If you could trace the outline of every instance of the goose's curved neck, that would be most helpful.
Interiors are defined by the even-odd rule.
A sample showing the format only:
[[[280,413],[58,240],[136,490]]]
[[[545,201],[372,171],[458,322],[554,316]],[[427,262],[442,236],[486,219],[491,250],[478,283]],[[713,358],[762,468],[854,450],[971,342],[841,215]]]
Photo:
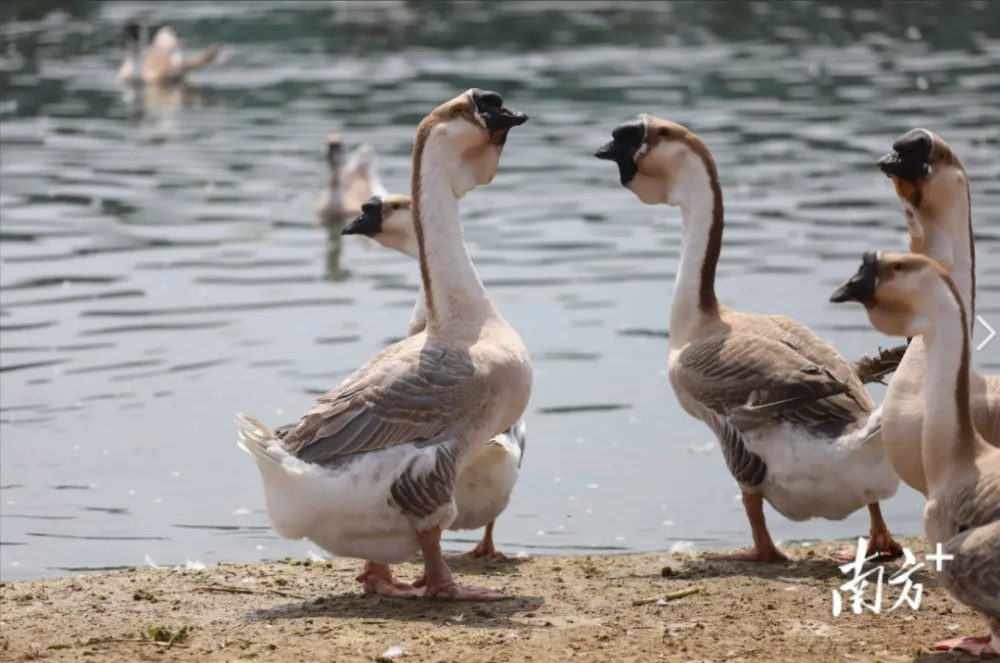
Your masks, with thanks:
[[[716,167],[711,155],[706,153],[700,159],[694,160],[673,185],[672,190],[685,192],[678,204],[682,215],[682,235],[680,261],[674,287],[670,329],[672,344],[681,345],[688,342],[705,316],[718,316],[720,305],[715,292],[716,270],[721,251],[724,222],[724,201]]]
[[[911,250],[950,264],[949,273],[958,288],[962,303],[971,318],[975,317],[975,257],[971,211],[971,194],[967,179],[962,171],[962,177],[951,187],[938,203],[921,212],[916,213],[923,230],[923,237],[911,240]]]
[[[465,329],[476,335],[484,322],[495,314],[495,310],[475,269],[464,243],[459,207],[459,200],[453,189],[447,166],[456,157],[433,136],[422,133],[418,137],[414,147],[411,189],[414,226],[417,237],[422,282],[425,299],[428,334],[455,333]]]
[[[925,415],[922,436],[922,458],[929,490],[946,482],[949,472],[974,462],[976,449],[975,431],[970,413],[970,346],[968,317],[958,288],[953,281],[942,279],[933,295],[932,309],[928,311],[931,327],[923,336],[927,354],[927,368],[925,388]]]
[[[328,182],[328,186],[330,190],[339,192],[342,186],[341,175],[342,168],[339,160],[327,158]]]

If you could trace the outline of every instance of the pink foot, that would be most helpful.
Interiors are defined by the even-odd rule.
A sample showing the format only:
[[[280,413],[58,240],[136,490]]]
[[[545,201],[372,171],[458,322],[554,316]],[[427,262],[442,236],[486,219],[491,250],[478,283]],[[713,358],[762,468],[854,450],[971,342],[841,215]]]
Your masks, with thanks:
[[[732,553],[713,555],[708,555],[706,559],[717,561],[739,561],[769,563],[777,563],[789,561],[788,557],[775,547],[769,548],[765,548],[759,551],[756,547],[749,549]]]
[[[505,559],[505,555],[496,550],[493,539],[493,533],[495,521],[491,521],[486,527],[483,537],[476,547],[466,553],[450,556],[452,558],[482,558]]]
[[[942,651],[959,650],[965,651],[977,656],[987,655],[1000,656],[1000,653],[991,644],[991,636],[988,634],[981,636],[969,636],[952,639],[939,642],[934,645],[934,649]]]
[[[362,583],[366,594],[372,594],[392,598],[419,598],[424,596],[426,590],[415,583],[411,584],[394,578],[388,565],[380,564],[368,561],[362,573],[355,579]]]

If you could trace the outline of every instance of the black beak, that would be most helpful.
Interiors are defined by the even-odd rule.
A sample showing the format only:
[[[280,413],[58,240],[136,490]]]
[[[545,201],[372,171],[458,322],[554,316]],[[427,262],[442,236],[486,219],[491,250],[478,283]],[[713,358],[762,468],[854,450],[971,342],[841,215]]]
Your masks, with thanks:
[[[361,207],[362,213],[342,229],[341,235],[356,235],[361,234],[369,236],[377,235],[381,232],[382,220],[382,200],[377,197],[373,197],[366,202]]]
[[[340,156],[342,152],[342,145],[339,143],[329,143],[327,146],[327,157],[329,161],[336,161]]]
[[[918,128],[909,131],[896,140],[893,145],[893,151],[882,157],[877,163],[878,167],[887,175],[895,176],[913,182],[928,175],[930,171],[930,159],[933,148],[933,139],[927,131]]]
[[[604,145],[595,152],[594,156],[599,159],[613,161],[618,166],[621,184],[624,186],[628,186],[639,170],[635,163],[635,156],[645,141],[646,126],[642,119],[636,118],[617,126],[612,133],[612,140]]]
[[[138,19],[131,19],[126,23],[125,32],[127,39],[131,41],[138,42],[140,37],[140,23]]]
[[[869,301],[874,297],[878,284],[878,264],[879,260],[877,252],[869,251],[864,253],[861,265],[855,275],[834,292],[829,301],[835,303],[841,303],[851,301],[864,302]]]
[[[519,126],[528,121],[528,116],[523,112],[503,106],[503,97],[495,92],[482,90],[474,88],[471,93],[474,102],[478,113],[490,133],[504,132],[504,139],[506,131],[514,127]]]

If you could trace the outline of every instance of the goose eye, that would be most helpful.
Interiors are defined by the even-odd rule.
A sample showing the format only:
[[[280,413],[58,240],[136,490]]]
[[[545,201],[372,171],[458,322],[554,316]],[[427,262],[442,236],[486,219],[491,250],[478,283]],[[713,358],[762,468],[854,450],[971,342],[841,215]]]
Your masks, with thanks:
[[[394,210],[394,211],[399,209],[400,207],[399,203],[392,203],[391,205],[391,209]]]
[[[664,128],[660,128],[657,133],[659,137],[665,138],[669,137],[669,133],[668,129]]]
[[[903,271],[903,266],[901,263],[897,263],[893,265],[893,270],[897,272],[899,272]]]

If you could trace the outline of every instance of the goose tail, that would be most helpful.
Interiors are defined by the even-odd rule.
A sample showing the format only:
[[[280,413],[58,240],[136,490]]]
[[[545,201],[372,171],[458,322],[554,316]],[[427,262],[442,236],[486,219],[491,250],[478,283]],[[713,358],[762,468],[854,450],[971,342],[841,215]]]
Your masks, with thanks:
[[[281,464],[285,454],[281,450],[277,437],[273,431],[263,424],[250,416],[242,413],[237,413],[237,423],[239,438],[238,443],[239,447],[259,460]]]

